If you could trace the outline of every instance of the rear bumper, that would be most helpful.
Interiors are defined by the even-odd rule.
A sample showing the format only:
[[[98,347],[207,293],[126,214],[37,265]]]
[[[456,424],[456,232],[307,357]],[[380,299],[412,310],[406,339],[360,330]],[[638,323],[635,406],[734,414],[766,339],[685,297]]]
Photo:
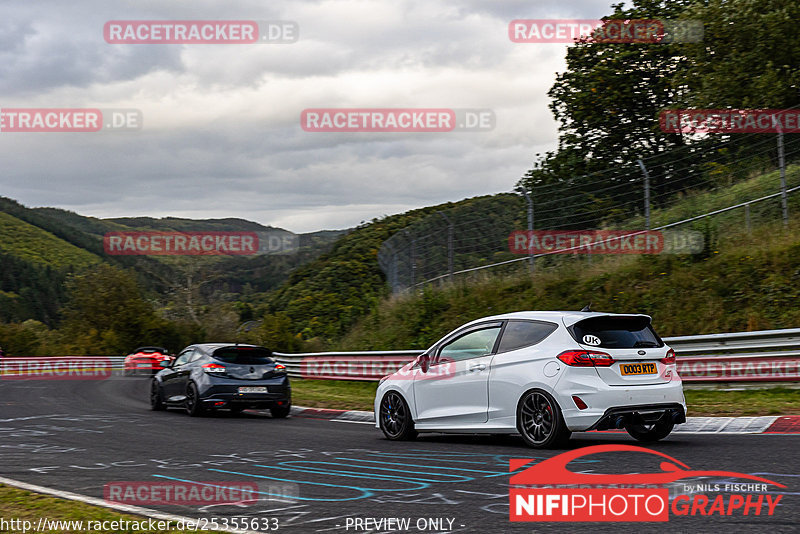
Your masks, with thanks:
[[[232,407],[266,408],[291,403],[291,389],[288,384],[267,384],[268,393],[239,393],[239,386],[264,386],[264,384],[244,384],[240,382],[234,385],[213,385],[200,394],[202,404],[207,407],[223,408]]]
[[[562,375],[556,386],[555,395],[563,414],[566,425],[570,431],[582,431],[598,429],[607,424],[613,425],[604,428],[615,428],[616,418],[610,416],[625,416],[627,420],[638,420],[639,416],[653,412],[669,412],[675,423],[685,422],[687,410],[681,380],[677,378],[665,383],[635,386],[608,386],[596,374],[580,372]],[[588,407],[580,410],[571,396],[578,396]]]

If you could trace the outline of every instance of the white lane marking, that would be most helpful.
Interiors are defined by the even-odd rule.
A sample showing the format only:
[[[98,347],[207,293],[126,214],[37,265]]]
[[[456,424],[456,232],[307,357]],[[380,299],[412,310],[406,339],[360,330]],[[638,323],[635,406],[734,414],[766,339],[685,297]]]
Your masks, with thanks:
[[[373,427],[375,423],[370,421],[354,421],[352,420],[334,419],[329,420],[332,422],[346,423],[359,424],[373,425]]]
[[[160,512],[150,509],[137,506],[108,502],[106,500],[65,491],[27,483],[0,476],[0,483],[9,486],[37,493],[47,494],[64,499],[82,502],[88,504],[101,507],[150,518],[175,522],[183,521],[185,523],[188,521],[195,523],[199,520],[193,518]],[[217,530],[227,532],[241,534],[264,534],[254,531],[247,531],[221,528]]]
[[[46,418],[61,417],[67,416],[69,414],[55,414],[53,415],[43,415],[23,417],[3,419],[0,419],[0,423],[29,420]]]

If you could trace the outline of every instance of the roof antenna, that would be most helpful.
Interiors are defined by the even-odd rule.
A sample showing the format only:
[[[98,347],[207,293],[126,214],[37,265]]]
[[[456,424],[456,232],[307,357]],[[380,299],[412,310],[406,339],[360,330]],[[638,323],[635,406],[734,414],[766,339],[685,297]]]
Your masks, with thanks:
[[[579,311],[583,312],[591,312],[591,306],[592,302],[589,302],[589,303]]]

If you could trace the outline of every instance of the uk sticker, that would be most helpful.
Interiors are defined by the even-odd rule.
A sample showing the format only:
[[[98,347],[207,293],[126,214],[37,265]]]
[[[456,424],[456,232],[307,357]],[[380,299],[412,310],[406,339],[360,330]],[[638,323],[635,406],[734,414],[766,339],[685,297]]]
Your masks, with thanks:
[[[596,336],[587,334],[583,336],[583,343],[589,345],[594,346],[598,346],[601,344],[601,340]]]

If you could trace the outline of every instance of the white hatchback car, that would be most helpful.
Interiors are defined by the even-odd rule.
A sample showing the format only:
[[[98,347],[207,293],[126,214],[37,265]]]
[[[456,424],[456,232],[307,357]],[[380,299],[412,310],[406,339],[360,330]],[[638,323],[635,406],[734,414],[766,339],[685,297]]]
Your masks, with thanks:
[[[676,424],[686,422],[686,407],[681,380],[677,373],[675,352],[656,335],[648,315],[629,315],[592,312],[553,312],[525,311],[483,318],[469,323],[448,334],[417,358],[393,374],[383,378],[377,390],[375,402],[376,425],[391,440],[413,439],[420,432],[520,434],[530,446],[541,448],[555,446],[566,441],[572,432],[622,428],[639,441],[655,441],[666,437]]]

